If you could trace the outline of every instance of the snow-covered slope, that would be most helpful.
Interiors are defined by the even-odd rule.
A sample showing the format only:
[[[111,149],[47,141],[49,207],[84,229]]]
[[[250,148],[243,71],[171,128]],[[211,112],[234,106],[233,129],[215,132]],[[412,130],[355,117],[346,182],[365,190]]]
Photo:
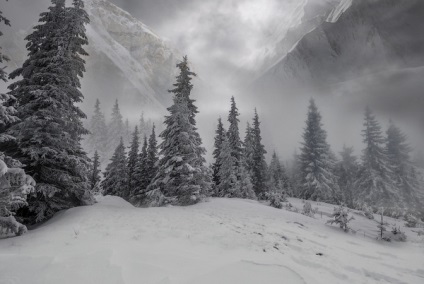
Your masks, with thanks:
[[[76,208],[60,213],[48,222],[20,237],[0,240],[0,283],[73,283],[141,283],[145,284],[238,283],[294,283],[421,283],[424,278],[424,236],[419,237],[400,222],[387,218],[388,222],[398,224],[408,235],[408,243],[385,243],[374,239],[377,233],[375,223],[356,214],[352,226],[358,233],[344,233],[340,228],[324,224],[333,207],[325,204],[313,204],[323,212],[312,218],[297,213],[272,208],[254,201],[231,199],[214,199],[191,207],[135,208],[118,197],[102,197],[95,206]],[[298,208],[302,207],[301,200],[291,199],[291,203]]]

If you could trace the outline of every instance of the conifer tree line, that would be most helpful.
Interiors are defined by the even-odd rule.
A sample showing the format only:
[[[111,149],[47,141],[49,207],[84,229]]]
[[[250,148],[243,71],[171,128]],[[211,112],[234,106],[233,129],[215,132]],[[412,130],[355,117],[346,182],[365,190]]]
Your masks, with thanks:
[[[107,122],[101,107],[101,103],[99,99],[97,99],[94,108],[94,112],[91,118],[90,118],[88,126],[89,134],[85,136],[83,143],[84,149],[86,149],[91,158],[97,150],[99,157],[100,165],[105,166],[113,155],[114,151],[120,142],[120,138],[122,137],[124,145],[127,146],[132,142],[132,130],[128,119],[124,119],[121,113],[118,100],[116,99],[112,109],[109,122]],[[149,136],[152,130],[153,122],[151,119],[146,119],[142,111],[137,125],[140,142],[141,143],[144,136]]]

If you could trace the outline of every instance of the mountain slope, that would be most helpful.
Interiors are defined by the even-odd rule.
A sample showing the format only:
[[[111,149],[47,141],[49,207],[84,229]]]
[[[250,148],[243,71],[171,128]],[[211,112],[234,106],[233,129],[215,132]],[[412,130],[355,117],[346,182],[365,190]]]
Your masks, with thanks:
[[[375,240],[376,232],[376,223],[356,214],[352,226],[358,233],[345,233],[338,227],[324,224],[333,209],[332,205],[312,203],[322,211],[313,218],[296,213],[269,207],[255,201],[232,199],[214,199],[191,207],[135,208],[120,198],[107,196],[99,198],[99,203],[89,207],[74,208],[61,213],[40,227],[21,237],[0,240],[0,278],[8,283],[117,283],[171,284],[218,283],[223,284],[232,283],[319,283],[421,283],[424,276],[422,265],[424,258],[423,236],[419,237],[409,229],[402,226],[403,222],[388,218],[389,223],[399,225],[408,234],[408,243],[383,243]],[[296,208],[301,209],[303,205],[299,199],[289,200]]]
[[[417,0],[378,0],[374,1],[360,0],[349,1],[345,0],[330,14],[327,20],[302,38],[288,55],[274,64],[261,78],[266,81],[286,81],[295,80],[303,82],[311,82],[321,84],[336,83],[387,69],[415,67],[424,65],[424,53],[421,47],[424,46],[424,36],[421,32],[424,28],[424,22],[422,18],[424,14],[424,2]]]
[[[134,116],[139,116],[142,108],[153,111],[162,110],[168,105],[172,98],[166,93],[170,87],[175,74],[175,65],[181,57],[180,53],[165,40],[159,37],[140,21],[125,11],[105,0],[86,0],[86,9],[90,17],[91,22],[87,27],[87,34],[90,45],[86,48],[90,56],[86,58],[87,64],[82,86],[86,98],[84,106],[87,110],[91,110],[96,98],[101,99],[107,113],[116,98],[120,99],[121,106],[135,112]],[[12,59],[9,65],[9,72],[25,60],[26,54],[24,37],[32,31],[18,32],[9,29],[1,40],[1,45]]]

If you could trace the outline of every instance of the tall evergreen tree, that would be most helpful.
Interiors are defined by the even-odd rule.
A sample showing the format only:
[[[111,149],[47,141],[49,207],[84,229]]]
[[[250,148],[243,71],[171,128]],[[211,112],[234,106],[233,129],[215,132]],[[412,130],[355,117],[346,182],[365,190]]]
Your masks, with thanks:
[[[268,168],[268,188],[272,191],[281,193],[285,194],[289,194],[290,187],[289,184],[289,179],[286,172],[284,165],[282,165],[278,156],[274,150],[270,164]]]
[[[363,151],[362,162],[359,179],[355,182],[355,202],[359,205],[364,204],[373,205],[377,207],[385,206],[386,207],[391,207],[395,204],[393,193],[395,192],[391,178],[391,171],[388,165],[388,159],[387,152],[385,149],[385,139],[382,133],[381,127],[371,110],[366,107],[364,122],[364,128],[362,132],[363,140],[365,147]]]
[[[193,86],[191,82],[192,78],[198,76],[190,70],[187,56],[184,56],[182,61],[176,65],[180,69],[180,74],[176,78],[176,83],[173,84],[174,88],[168,92],[173,93],[176,97],[180,97],[187,101],[187,105],[189,110],[190,123],[194,126],[196,125],[195,117],[198,112],[198,108],[195,104],[195,100],[189,97]]]
[[[213,178],[214,186],[217,187],[220,183],[219,172],[221,164],[222,163],[220,158],[222,147],[223,142],[225,138],[226,134],[221,118],[219,118],[218,121],[217,129],[215,132],[216,134],[214,140],[214,146],[213,157],[215,161],[212,166],[213,174]]]
[[[386,149],[388,157],[389,166],[391,170],[392,176],[396,186],[397,191],[396,198],[400,206],[405,208],[417,206],[417,194],[419,183],[417,179],[415,167],[411,161],[410,154],[411,148],[407,142],[407,137],[391,120],[388,129],[386,133],[387,134]]]
[[[158,170],[158,164],[157,166],[158,158],[158,153],[156,136],[155,131],[155,127],[153,124],[151,134],[149,138],[147,154],[146,159],[146,185],[150,184],[154,177],[155,177]]]
[[[111,161],[107,166],[104,173],[104,179],[101,183],[104,195],[112,195],[121,197],[125,197],[128,191],[128,171],[127,160],[124,143],[122,138],[120,138],[120,142],[116,148],[114,153],[110,161]]]
[[[30,221],[41,221],[59,210],[91,202],[87,194],[89,187],[88,178],[89,160],[81,147],[81,136],[88,133],[82,124],[82,119],[87,118],[77,105],[82,102],[83,96],[79,89],[80,85],[79,79],[83,74],[85,61],[80,57],[87,54],[83,48],[88,42],[85,35],[85,25],[89,20],[87,14],[83,12],[83,7],[81,1],[73,1],[73,7],[65,8],[65,0],[52,0],[52,5],[49,10],[40,15],[40,24],[35,27],[33,32],[27,38],[28,59],[20,67],[9,75],[13,79],[23,77],[9,86],[11,96],[14,96],[19,107],[17,114],[20,121],[14,124],[7,130],[10,135],[16,137],[16,143],[7,147],[11,154],[26,165],[26,170],[33,176],[37,183],[36,189],[37,197],[29,199],[29,208],[36,216]]]
[[[251,127],[249,123],[247,123],[247,124],[243,146],[244,146],[243,150],[243,154],[245,162],[245,166],[249,174],[252,175],[253,170],[254,166],[254,155],[255,151],[254,140],[253,128]]]
[[[265,198],[267,189],[266,185],[267,177],[267,167],[265,157],[266,151],[264,146],[262,143],[262,139],[261,135],[259,117],[255,108],[255,113],[253,121],[252,135],[253,147],[253,152],[252,163],[253,161],[252,170],[252,180],[253,188],[256,194],[260,199]]]
[[[326,131],[322,129],[321,116],[313,99],[311,99],[308,111],[305,129],[303,135],[304,142],[302,144],[301,152],[300,156],[302,185],[301,198],[315,200],[319,200],[331,202],[339,202],[340,197],[336,177],[333,172],[334,168],[334,161],[331,154],[329,145],[326,140],[327,136]]]
[[[231,154],[235,159],[237,168],[239,166],[242,156],[242,143],[240,137],[238,123],[239,123],[239,119],[238,118],[240,114],[239,115],[238,109],[236,105],[234,97],[232,97],[231,100],[231,107],[228,118],[229,126],[229,128],[227,133],[229,142],[231,149]]]
[[[90,133],[87,138],[86,143],[88,150],[88,154],[92,154],[96,151],[99,152],[102,160],[99,162],[104,163],[107,156],[107,145],[108,133],[105,118],[100,108],[100,101],[97,99],[95,104],[94,113],[90,121],[89,129]]]
[[[135,168],[133,181],[131,186],[132,190],[132,199],[134,203],[139,203],[141,198],[143,198],[147,188],[151,181],[151,178],[148,177],[147,161],[148,151],[148,144],[147,137],[144,135],[143,140],[142,148],[139,154]]]
[[[108,147],[108,151],[109,153],[113,151],[120,142],[120,137],[124,137],[125,135],[123,118],[119,108],[119,104],[117,98],[112,109],[111,119],[109,124],[108,127],[108,142],[107,140]]]
[[[136,169],[139,156],[139,136],[138,127],[136,126],[132,136],[132,139],[128,156],[128,191],[126,195],[127,199],[131,198],[131,193],[134,189],[133,188],[135,177],[134,177]]]
[[[101,178],[100,173],[101,175],[100,162],[100,157],[97,151],[95,151],[92,164],[92,169],[90,175],[90,189],[93,193],[94,191],[98,192],[99,190],[99,185]]]
[[[341,160],[337,163],[336,167],[336,171],[338,178],[338,182],[342,195],[342,200],[348,207],[353,208],[354,206],[354,191],[353,187],[355,182],[358,177],[359,166],[357,162],[357,158],[353,155],[354,151],[353,147],[348,147],[344,146],[342,151],[340,152]]]
[[[223,139],[219,158],[221,162],[222,160],[218,173],[220,182],[217,188],[217,196],[222,197],[236,197],[237,173],[236,158],[231,155],[232,149],[228,137],[224,136]]]
[[[187,205],[199,202],[203,194],[209,191],[210,183],[210,178],[208,175],[208,169],[204,166],[205,160],[203,156],[206,150],[201,146],[202,142],[195,126],[195,116],[197,109],[194,104],[194,100],[190,99],[190,93],[192,89],[191,78],[194,74],[189,70],[187,57],[184,58],[177,66],[180,70],[175,88],[169,92],[174,93],[174,104],[168,108],[169,114],[165,120],[166,129],[160,135],[163,141],[160,146],[160,154],[162,158],[159,162],[158,172],[154,179],[148,188],[147,201],[150,205],[161,205],[168,202],[180,205]]]

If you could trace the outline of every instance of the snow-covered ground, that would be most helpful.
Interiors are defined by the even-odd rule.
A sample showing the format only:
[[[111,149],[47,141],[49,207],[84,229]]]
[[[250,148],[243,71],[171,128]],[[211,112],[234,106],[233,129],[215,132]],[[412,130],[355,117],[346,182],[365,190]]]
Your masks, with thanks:
[[[319,213],[312,218],[297,213],[272,208],[254,201],[234,199],[213,199],[191,207],[135,208],[118,197],[99,197],[99,203],[89,207],[74,208],[58,214],[53,219],[23,236],[0,240],[0,283],[62,284],[69,283],[153,283],[157,284],[240,283],[291,283],[424,283],[424,236],[419,236],[408,228],[403,228],[403,222],[387,218],[388,223],[400,226],[409,235],[406,243],[388,243],[375,240],[377,233],[375,222],[355,214],[351,225],[358,233],[346,233],[336,226],[324,225],[334,206],[313,203],[313,208],[318,207],[324,214]],[[303,205],[301,200],[289,199],[294,206],[301,209]]]

